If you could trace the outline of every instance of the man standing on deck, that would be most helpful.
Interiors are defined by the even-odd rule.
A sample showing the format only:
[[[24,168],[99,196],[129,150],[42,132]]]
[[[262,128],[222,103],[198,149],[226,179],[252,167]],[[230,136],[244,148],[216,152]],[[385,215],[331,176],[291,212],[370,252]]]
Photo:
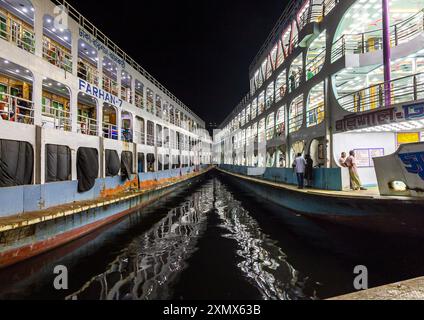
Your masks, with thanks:
[[[298,188],[301,189],[305,188],[304,187],[304,178],[306,166],[306,161],[302,155],[301,153],[298,153],[296,158],[293,163],[293,167],[297,175],[298,184]]]
[[[346,159],[345,164],[345,165],[349,170],[350,178],[351,182],[351,186],[354,191],[363,190],[367,190],[366,188],[362,187],[362,184],[358,173],[355,155],[355,151],[350,151],[350,156]]]
[[[342,152],[341,157],[339,160],[339,165],[342,167],[347,167],[346,162],[347,155],[346,152]]]

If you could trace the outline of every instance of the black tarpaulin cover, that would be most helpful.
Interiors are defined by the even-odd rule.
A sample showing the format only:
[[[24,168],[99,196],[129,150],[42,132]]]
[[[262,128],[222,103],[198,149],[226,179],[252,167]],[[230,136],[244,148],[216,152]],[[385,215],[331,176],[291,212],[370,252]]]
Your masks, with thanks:
[[[120,166],[120,161],[119,156],[116,150],[106,150],[105,153],[106,177],[107,176],[113,177],[118,175],[119,174]]]
[[[52,145],[46,145],[46,183],[53,182],[67,181],[71,179],[71,152],[68,146]]]
[[[25,142],[6,140],[0,140],[0,187],[9,187],[32,184],[34,161],[34,152],[31,144]]]
[[[132,170],[133,166],[133,162],[132,153],[127,151],[123,151],[121,155],[121,175],[123,179],[127,179],[130,180],[131,178]]]
[[[77,166],[78,188],[78,192],[81,193],[86,192],[90,190],[94,187],[96,178],[97,180],[99,170],[98,153],[97,149],[91,148],[86,148],[82,147],[78,149],[77,158]]]

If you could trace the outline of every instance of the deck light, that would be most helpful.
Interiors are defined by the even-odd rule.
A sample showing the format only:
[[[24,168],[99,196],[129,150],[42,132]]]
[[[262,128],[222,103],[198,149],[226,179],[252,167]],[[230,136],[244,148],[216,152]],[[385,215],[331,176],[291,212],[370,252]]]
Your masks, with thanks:
[[[392,181],[394,182],[390,182],[389,185],[390,189],[391,189],[397,192],[404,192],[408,190],[408,188],[406,184],[402,181]]]

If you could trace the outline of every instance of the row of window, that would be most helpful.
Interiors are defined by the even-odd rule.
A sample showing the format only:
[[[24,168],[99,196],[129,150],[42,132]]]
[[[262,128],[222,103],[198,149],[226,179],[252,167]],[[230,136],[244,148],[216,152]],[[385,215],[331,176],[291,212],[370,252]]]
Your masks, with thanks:
[[[121,99],[142,109],[148,104],[147,111],[166,121],[190,131],[196,130],[200,125],[189,116],[157,95],[154,103],[150,103],[150,97],[153,93],[152,89],[147,89],[147,94],[143,84],[137,79],[134,84],[132,77],[126,71],[122,71],[120,84],[117,75],[118,65],[108,57],[104,57],[103,61],[99,62],[98,51],[88,43],[80,39],[78,43],[78,53],[77,76],[82,79],[96,86],[100,83],[98,67],[99,63],[103,65],[102,88],[106,91],[116,96],[120,95]],[[69,73],[73,72],[71,48],[71,39],[72,35],[69,30],[57,30],[54,25],[54,19],[46,14],[43,18],[43,48],[42,55],[45,60]],[[10,42],[22,49],[34,53],[35,49],[35,34],[33,30],[34,12],[33,8],[25,10],[26,14],[19,10],[19,16],[12,14],[0,5],[0,38]],[[145,102],[145,95],[148,101]]]
[[[105,176],[112,177],[120,175],[129,179],[132,174],[159,171],[182,168],[195,166],[196,162],[194,156],[168,155],[160,155],[156,158],[155,154],[151,153],[146,154],[142,153],[137,153],[137,172],[133,172],[133,153],[128,151],[123,151],[119,157],[117,150],[105,150]],[[34,151],[31,143],[0,139],[0,162],[3,164],[0,167],[0,187],[10,187],[22,185],[31,185],[33,180],[34,168]],[[71,149],[67,146],[48,144],[45,147],[45,179],[46,183],[69,181],[72,179],[72,164]],[[97,179],[99,170],[99,162],[97,149],[80,147],[77,153],[77,177],[78,181],[83,181]]]
[[[306,0],[296,15],[296,18],[292,21],[288,23],[286,29],[284,30],[271,51],[264,60],[256,72],[251,80],[251,94],[253,95],[257,90],[261,88],[264,82],[270,78],[274,71],[278,69],[298,45],[299,41],[298,37],[299,33],[308,23],[315,22],[321,22],[333,9],[339,1],[337,0]]]
[[[304,107],[304,96],[300,95],[293,99],[293,100],[289,106],[288,114],[289,128],[290,133],[297,131],[302,127],[304,114],[306,111],[306,127],[312,127],[321,124],[324,120],[325,113],[324,94],[324,82],[322,82],[312,88],[309,94],[306,104],[306,110]],[[284,127],[285,122],[286,106],[283,106],[278,110],[276,114],[272,113],[268,115],[257,123],[251,126],[253,130],[257,125],[260,129],[266,126],[261,124],[267,122],[267,135],[270,136],[274,129],[274,124]],[[239,129],[262,113],[265,109],[260,112],[256,113],[256,109],[249,106],[238,115],[229,125],[230,131],[235,131]],[[255,103],[251,104],[256,107]],[[280,130],[279,135],[283,132]],[[228,129],[223,131],[228,131]]]

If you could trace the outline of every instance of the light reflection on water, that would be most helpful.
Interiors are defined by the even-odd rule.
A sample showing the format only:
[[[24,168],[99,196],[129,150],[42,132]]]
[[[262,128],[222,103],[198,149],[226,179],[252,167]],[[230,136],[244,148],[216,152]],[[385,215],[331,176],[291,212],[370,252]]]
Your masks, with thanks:
[[[216,179],[212,179],[198,189],[179,206],[173,209],[147,232],[135,238],[108,267],[105,272],[94,277],[77,292],[70,295],[67,299],[133,300],[146,300],[169,299],[173,297],[173,288],[188,265],[188,261],[198,248],[198,242],[206,232],[210,215],[219,214],[222,228],[227,231],[223,236],[235,241],[237,261],[241,261],[237,266],[245,279],[259,291],[262,298],[269,300],[314,299],[305,295],[302,289],[307,279],[301,276],[286,260],[286,255],[274,240],[262,232],[257,221],[253,219],[240,202],[235,200],[226,187]]]
[[[237,201],[224,185],[217,181],[216,184],[217,199],[215,203],[215,207],[219,214],[222,220],[222,226],[229,232],[226,236],[237,241],[238,247],[237,254],[243,260],[237,265],[244,274],[259,290],[263,299],[269,300],[315,299],[317,296],[309,297],[303,293],[303,288],[308,278],[300,275],[286,260],[287,256],[278,245],[277,242],[272,240],[267,234],[263,233],[258,223],[243,206],[241,202]]]
[[[191,195],[189,199],[178,207],[170,211],[160,222],[155,225],[146,233],[136,238],[132,242],[110,265],[107,271],[95,277],[90,281],[79,291],[69,296],[68,299],[131,300],[148,300],[167,299],[172,295],[171,285],[179,274],[186,268],[186,261],[196,249],[196,243],[206,229],[207,213],[211,211],[213,204],[213,190],[207,185]]]

